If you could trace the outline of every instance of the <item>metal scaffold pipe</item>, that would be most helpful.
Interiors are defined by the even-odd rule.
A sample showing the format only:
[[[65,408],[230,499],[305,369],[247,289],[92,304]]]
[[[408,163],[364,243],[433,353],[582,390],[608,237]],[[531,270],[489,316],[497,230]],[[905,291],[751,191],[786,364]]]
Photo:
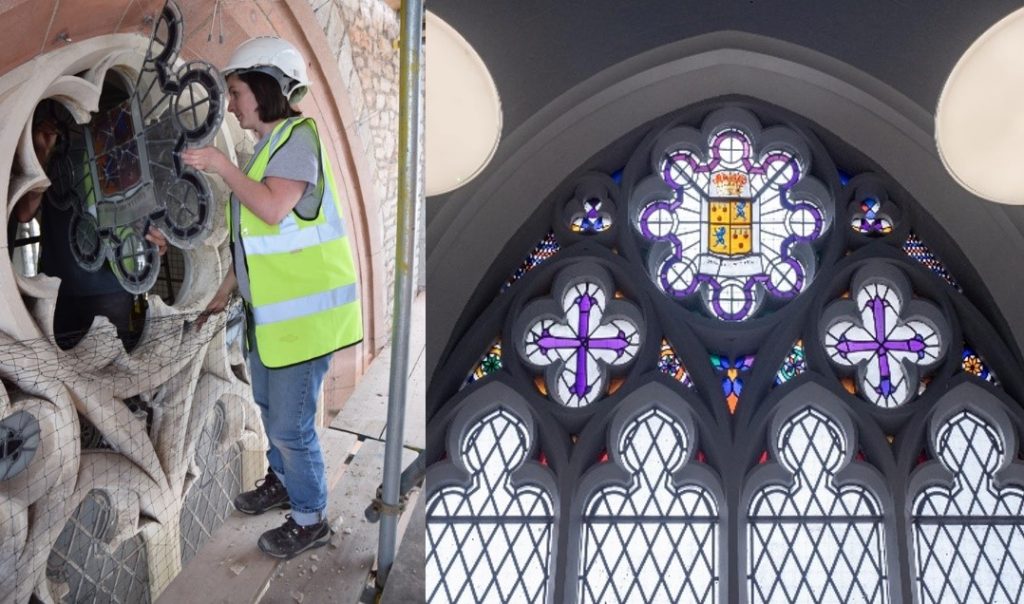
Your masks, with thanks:
[[[401,6],[399,120],[399,159],[395,285],[387,429],[381,499],[383,503],[379,536],[377,585],[383,587],[395,559],[404,425],[408,376],[411,306],[414,284],[412,272],[414,252],[414,216],[416,203],[420,196],[420,140],[422,73],[422,40],[423,0],[403,0]]]

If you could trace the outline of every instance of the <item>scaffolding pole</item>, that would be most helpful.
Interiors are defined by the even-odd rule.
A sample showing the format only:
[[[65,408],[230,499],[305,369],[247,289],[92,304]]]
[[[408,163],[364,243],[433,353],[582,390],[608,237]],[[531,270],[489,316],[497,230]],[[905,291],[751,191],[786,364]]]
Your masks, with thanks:
[[[385,584],[395,558],[400,497],[401,464],[408,376],[411,305],[414,286],[413,274],[415,208],[420,192],[420,164],[419,151],[423,4],[422,0],[401,0],[399,131],[398,147],[399,157],[396,259],[391,358],[385,451],[381,500],[381,513],[376,582],[379,587]]]

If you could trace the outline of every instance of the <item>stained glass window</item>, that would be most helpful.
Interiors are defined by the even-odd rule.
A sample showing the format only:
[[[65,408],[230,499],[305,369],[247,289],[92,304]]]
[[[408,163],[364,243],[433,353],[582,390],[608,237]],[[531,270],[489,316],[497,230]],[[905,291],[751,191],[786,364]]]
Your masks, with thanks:
[[[771,485],[755,493],[750,504],[748,527],[749,601],[756,602],[883,602],[888,599],[882,511],[876,496],[861,486],[836,484],[836,473],[849,463],[849,438],[835,422],[815,409],[807,407],[784,422],[775,445],[781,464],[793,477],[792,486]]]
[[[578,582],[580,603],[637,602],[716,602],[718,580],[718,507],[713,497],[702,487],[695,485],[676,485],[672,477],[688,460],[692,453],[692,441],[680,423],[658,409],[650,409],[626,425],[617,445],[617,458],[631,478],[628,487],[610,486],[599,489],[585,505]]]
[[[1014,423],[996,419],[999,410],[1016,421],[1024,396],[1023,369],[1000,335],[1003,321],[992,307],[974,308],[986,294],[962,297],[921,270],[921,264],[956,285],[938,255],[963,272],[963,282],[982,283],[955,246],[926,248],[913,233],[942,227],[924,220],[928,211],[886,174],[837,168],[826,136],[785,112],[749,100],[704,112],[684,108],[621,140],[641,141],[631,151],[620,142],[583,164],[555,188],[524,228],[549,234],[518,273],[533,272],[501,296],[483,290],[473,299],[490,301],[478,316],[459,316],[463,330],[450,334],[427,397],[428,431],[457,431],[428,447],[428,552],[430,600],[588,602],[882,602],[912,594],[922,601],[1024,601],[1023,510],[1008,505],[1024,494]],[[539,502],[536,515],[450,517],[434,503],[509,496],[508,487]],[[462,436],[499,430],[512,425],[503,436],[472,437],[506,459],[483,480],[461,459],[475,454]],[[947,410],[953,394],[966,385],[990,398],[968,421]],[[993,474],[982,461],[947,463],[941,449],[958,435],[977,459],[999,458]],[[520,396],[520,407],[492,407],[477,395],[500,386]],[[921,507],[942,498],[980,503],[941,515]],[[846,169],[873,162],[844,147]],[[500,256],[518,261],[523,250],[510,246]],[[603,167],[626,166],[612,175]]]
[[[953,474],[952,484],[933,484],[924,488],[913,500],[913,524],[915,577],[919,602],[1020,602],[1024,596],[1024,483],[997,483],[994,473],[1014,455],[1006,448],[1007,440],[993,424],[970,410],[963,410],[944,420],[935,437],[934,449],[940,463]]]
[[[624,300],[609,300],[610,278],[600,267],[576,266],[574,270],[563,272],[557,280],[553,292],[559,301],[556,308],[547,300],[539,300],[523,311],[524,322],[521,355],[531,366],[546,371],[547,392],[558,402],[569,407],[587,406],[603,395],[608,383],[606,374],[609,367],[624,367],[631,364],[640,346],[640,326],[639,313],[632,304]]]
[[[769,140],[757,142],[751,133],[761,130],[754,117],[744,112],[723,112],[709,116],[706,127],[720,121],[744,126],[716,126],[705,143],[697,131],[680,133],[678,141],[661,151],[657,174],[637,187],[633,202],[636,209],[636,228],[644,239],[659,244],[652,250],[655,282],[669,295],[685,299],[699,291],[707,310],[720,320],[739,321],[751,317],[761,306],[765,293],[777,299],[789,299],[802,292],[813,275],[815,258],[806,245],[822,236],[829,227],[833,201],[827,190],[808,174],[810,159],[805,152]]]
[[[513,485],[510,475],[522,465],[532,445],[528,432],[521,419],[505,409],[498,409],[484,417],[472,426],[462,441],[459,456],[470,476],[470,486],[448,486],[435,493],[426,505],[428,554],[426,562],[426,591],[430,602],[482,602],[491,601],[546,602],[554,509],[549,494],[535,485]]]
[[[874,263],[860,270],[853,278],[854,299],[834,301],[825,312],[823,341],[832,363],[843,368],[856,368],[859,395],[880,407],[891,408],[904,404],[915,394],[920,382],[919,375],[922,370],[934,367],[942,358],[946,348],[948,327],[937,308],[921,300],[912,300],[908,281],[904,275],[889,265]],[[909,316],[904,320],[905,310]]]

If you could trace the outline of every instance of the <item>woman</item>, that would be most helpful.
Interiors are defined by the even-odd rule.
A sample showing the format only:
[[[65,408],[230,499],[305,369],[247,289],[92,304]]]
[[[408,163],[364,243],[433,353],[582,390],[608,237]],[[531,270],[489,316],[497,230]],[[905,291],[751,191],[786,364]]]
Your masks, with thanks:
[[[254,394],[270,444],[268,473],[253,490],[242,493],[234,500],[237,510],[256,515],[275,508],[292,508],[285,524],[260,536],[259,546],[266,554],[283,559],[327,543],[331,534],[325,516],[327,497],[323,457],[314,426],[318,395],[332,352],[362,340],[362,331],[355,270],[332,174],[314,122],[291,107],[308,89],[304,58],[292,45],[278,38],[260,37],[241,44],[225,69],[229,96],[228,111],[260,139],[244,172],[213,146],[183,151],[180,158],[188,165],[220,176],[232,192],[227,212],[233,261],[224,281],[197,322],[200,326],[209,314],[223,311],[236,288],[245,300],[250,366]]]

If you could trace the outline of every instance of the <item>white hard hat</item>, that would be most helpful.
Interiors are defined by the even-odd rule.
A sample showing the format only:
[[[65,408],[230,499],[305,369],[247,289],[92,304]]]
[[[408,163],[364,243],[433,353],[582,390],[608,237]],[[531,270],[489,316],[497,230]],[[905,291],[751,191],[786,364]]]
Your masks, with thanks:
[[[236,49],[222,72],[225,77],[235,72],[256,71],[267,73],[277,79],[285,97],[291,103],[297,103],[308,90],[309,83],[305,60],[296,48],[288,42],[276,37],[264,36],[250,39],[242,44]]]

